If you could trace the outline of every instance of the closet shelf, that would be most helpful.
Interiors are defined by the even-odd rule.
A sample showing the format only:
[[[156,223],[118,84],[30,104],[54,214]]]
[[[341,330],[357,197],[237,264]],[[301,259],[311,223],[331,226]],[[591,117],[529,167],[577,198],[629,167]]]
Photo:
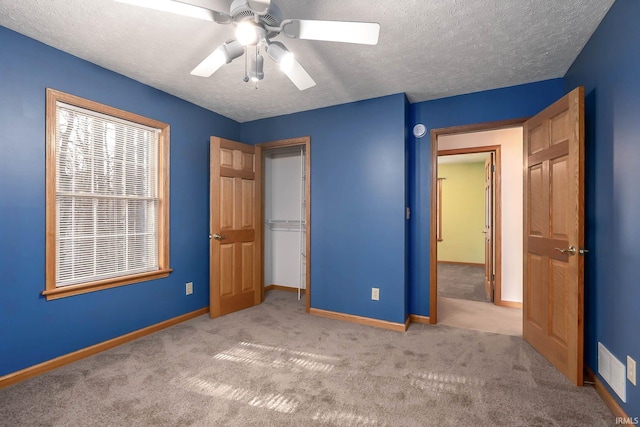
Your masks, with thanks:
[[[271,219],[264,222],[270,229],[285,229],[289,230],[293,229],[298,230],[302,226],[306,225],[306,221],[283,219]]]

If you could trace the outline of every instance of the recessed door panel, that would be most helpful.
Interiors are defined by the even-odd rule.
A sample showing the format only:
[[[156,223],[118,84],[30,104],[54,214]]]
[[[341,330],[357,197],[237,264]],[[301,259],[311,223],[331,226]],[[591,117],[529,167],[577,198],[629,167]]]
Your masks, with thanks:
[[[551,226],[551,237],[557,239],[568,240],[568,236],[571,218],[568,207],[569,201],[567,196],[568,180],[568,155],[561,158],[550,160],[551,186],[551,217],[552,221]]]
[[[242,203],[240,228],[245,229],[255,229],[255,210],[252,201],[254,197],[256,189],[255,188],[255,182],[252,180],[243,179],[241,182],[241,193]]]
[[[530,154],[534,154],[543,150],[548,147],[549,142],[546,134],[546,130],[545,125],[541,124],[529,130],[529,139],[530,141],[528,153]]]
[[[529,231],[529,235],[542,237],[546,235],[547,231],[547,227],[548,213],[545,208],[544,191],[543,192],[544,185],[542,164],[538,164],[530,168],[529,173],[529,187],[528,191],[531,202],[529,208],[530,212]]]
[[[241,244],[242,256],[242,290],[245,291],[253,289],[254,277],[254,270],[253,261],[255,254],[255,244],[252,242],[246,242]]]
[[[235,281],[235,268],[236,270],[234,251],[234,244],[220,244],[220,268],[219,272],[220,280],[220,289],[219,296],[228,296],[233,294],[233,285]]]
[[[241,170],[248,171],[252,172],[254,169],[254,155],[249,153],[241,153],[242,157],[241,158]]]
[[[550,298],[549,305],[551,313],[550,318],[551,319],[549,332],[553,336],[561,343],[566,346],[568,333],[567,332],[568,323],[566,307],[567,306],[568,292],[567,281],[568,277],[567,270],[567,262],[551,259],[550,281]]]
[[[234,200],[234,179],[229,177],[220,177],[220,202],[219,206],[220,214],[220,223],[219,227],[221,231],[234,229],[234,209],[235,205]]]
[[[550,119],[551,139],[551,145],[555,145],[563,142],[568,140],[569,135],[570,127],[569,120],[569,112],[564,110],[563,112],[554,117]]]
[[[540,287],[531,285],[542,281],[543,273],[545,268],[543,257],[533,254],[529,254],[527,262],[528,266],[528,276],[525,283],[527,298],[526,303],[528,308],[527,313],[527,320],[541,329],[546,327],[546,310],[544,310],[544,305],[545,295],[544,290]]]
[[[225,149],[220,149],[220,166],[223,167],[233,168],[233,162],[234,154],[233,150]]]

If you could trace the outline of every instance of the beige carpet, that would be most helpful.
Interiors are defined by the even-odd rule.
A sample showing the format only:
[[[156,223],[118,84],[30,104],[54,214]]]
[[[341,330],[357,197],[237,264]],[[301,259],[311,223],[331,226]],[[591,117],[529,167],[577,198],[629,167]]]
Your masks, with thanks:
[[[438,262],[437,267],[437,286],[438,296],[443,296],[448,298],[452,298],[484,302],[490,302],[485,289],[485,265],[465,265],[442,262]]]
[[[29,426],[100,427],[157,426],[350,426],[600,426],[615,425],[615,418],[592,387],[575,387],[520,337],[479,332],[440,325],[413,324],[405,334],[304,314],[304,305],[292,293],[271,291],[262,305],[212,320],[202,316],[9,387],[0,390],[0,426]]]
[[[522,336],[522,310],[518,308],[510,308],[497,306],[491,303],[449,298],[438,296],[438,324],[474,330],[509,335]]]

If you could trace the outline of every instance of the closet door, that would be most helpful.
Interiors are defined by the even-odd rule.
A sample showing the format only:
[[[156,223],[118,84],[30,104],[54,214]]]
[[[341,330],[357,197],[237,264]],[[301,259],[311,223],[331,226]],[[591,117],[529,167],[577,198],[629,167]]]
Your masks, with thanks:
[[[262,271],[261,214],[261,197],[262,161],[260,148],[216,137],[211,137],[210,178],[210,317],[216,317],[259,304],[261,300]]]

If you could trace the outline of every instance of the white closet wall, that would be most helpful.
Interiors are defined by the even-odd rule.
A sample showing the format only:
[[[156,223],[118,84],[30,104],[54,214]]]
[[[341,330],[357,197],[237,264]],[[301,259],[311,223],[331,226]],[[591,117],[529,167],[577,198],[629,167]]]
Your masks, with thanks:
[[[273,284],[297,289],[305,287],[304,267],[305,229],[304,221],[305,217],[304,194],[304,158],[299,147],[293,149],[282,149],[265,152],[265,163],[264,167],[265,181],[265,213],[264,253],[265,261],[265,286]]]

